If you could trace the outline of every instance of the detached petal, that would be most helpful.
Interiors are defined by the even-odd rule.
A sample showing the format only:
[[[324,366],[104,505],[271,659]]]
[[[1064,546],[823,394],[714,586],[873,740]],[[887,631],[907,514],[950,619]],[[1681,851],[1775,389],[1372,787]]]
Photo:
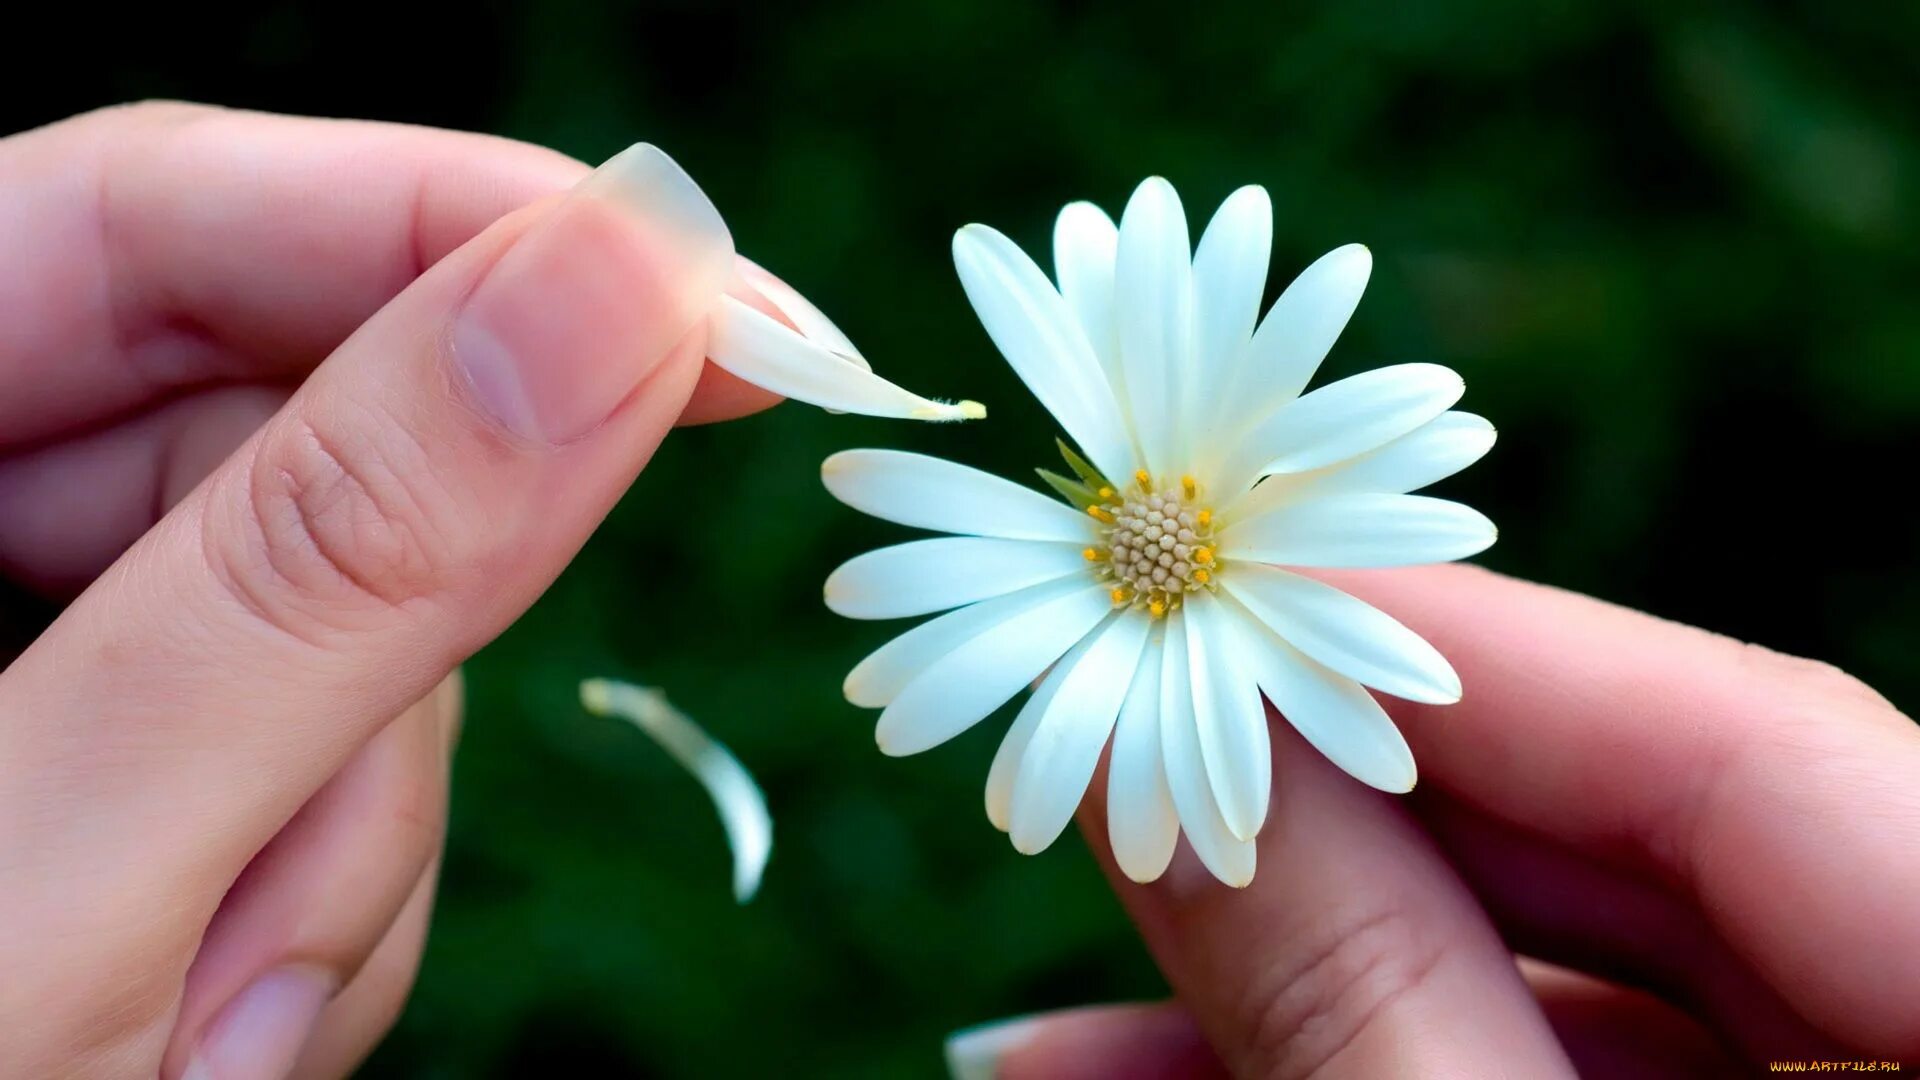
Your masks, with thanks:
[[[1010,836],[1016,849],[1030,855],[1046,849],[1066,828],[1087,789],[1134,676],[1151,622],[1137,613],[1127,613],[1110,620],[1071,667],[1057,695],[1051,700],[1021,757],[1013,795]]]
[[[1452,704],[1462,697],[1459,675],[1433,646],[1392,617],[1331,585],[1269,566],[1251,563],[1239,565],[1221,578],[1225,588],[1256,619],[1305,654],[1333,671],[1373,688],[1404,699],[1433,704]]]
[[[829,492],[844,503],[870,515],[901,524],[943,532],[1026,540],[1089,543],[1095,538],[1092,520],[1056,499],[991,474],[931,456],[893,450],[861,449],[840,452],[828,457],[822,466],[822,479]]]
[[[704,786],[718,811],[734,857],[733,889],[737,902],[746,903],[756,892],[771,853],[772,827],[764,796],[752,777],[726,748],[669,703],[661,690],[605,679],[589,679],[579,686],[583,707],[597,715],[625,718],[649,736]]]
[[[708,358],[734,375],[786,397],[838,411],[893,418],[942,421],[984,418],[985,407],[976,402],[942,403],[913,394],[872,373],[860,357],[834,351],[829,345],[811,340],[732,296],[723,296],[709,321]]]
[[[1482,552],[1497,539],[1497,529],[1484,515],[1462,504],[1424,496],[1397,494],[1347,493],[1286,503],[1262,515],[1232,522],[1222,533],[1222,553],[1226,558],[1293,566],[1365,568],[1423,564],[1458,560]]]
[[[904,756],[932,748],[962,732],[1012,698],[1113,611],[1106,589],[1095,584],[1039,605],[1003,621],[962,644],[928,668],[899,693],[880,716],[875,733],[881,751],[890,756]]]
[[[834,571],[825,582],[826,606],[844,617],[866,619],[900,618],[931,613],[995,597],[1071,574],[1086,574],[1086,564],[1078,545],[976,537],[952,537],[915,541],[878,549],[853,558]]]

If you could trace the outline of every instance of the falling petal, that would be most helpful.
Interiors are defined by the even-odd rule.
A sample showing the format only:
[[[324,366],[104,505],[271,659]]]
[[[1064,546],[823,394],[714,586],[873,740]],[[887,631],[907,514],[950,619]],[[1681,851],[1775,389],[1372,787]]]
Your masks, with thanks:
[[[705,787],[716,806],[734,857],[733,891],[737,901],[744,904],[756,893],[772,849],[772,825],[763,794],[744,766],[723,746],[669,702],[661,690],[607,679],[589,679],[580,684],[581,705],[591,714],[624,718],[652,738]]]

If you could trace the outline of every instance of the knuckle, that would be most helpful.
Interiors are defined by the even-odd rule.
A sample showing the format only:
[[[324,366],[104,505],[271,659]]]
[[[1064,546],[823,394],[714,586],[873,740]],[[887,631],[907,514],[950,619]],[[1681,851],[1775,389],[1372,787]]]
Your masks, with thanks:
[[[233,474],[238,490],[225,501],[237,519],[213,530],[209,543],[216,572],[246,606],[276,625],[303,635],[311,630],[352,629],[391,610],[425,602],[447,587],[460,560],[446,525],[454,515],[445,492],[437,489],[423,450],[398,435],[398,425],[377,422],[359,427],[363,434],[335,435],[318,425],[297,419],[269,430],[248,467]]]
[[[1389,906],[1357,911],[1304,938],[1286,960],[1262,971],[1248,986],[1242,1002],[1241,1030],[1251,1033],[1244,1051],[1250,1056],[1235,1073],[1283,1078],[1305,1078],[1323,1074],[1346,1047],[1386,1016],[1397,1000],[1419,988],[1439,963],[1443,947],[1401,908]]]

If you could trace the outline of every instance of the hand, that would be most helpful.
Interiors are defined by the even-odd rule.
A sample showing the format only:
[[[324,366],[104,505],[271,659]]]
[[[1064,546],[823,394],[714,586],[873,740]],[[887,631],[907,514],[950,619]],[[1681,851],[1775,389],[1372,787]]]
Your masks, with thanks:
[[[1082,810],[1084,831],[1178,996],[1177,1004],[1091,1008],[976,1030],[949,1048],[968,1064],[993,1060],[999,1079],[1217,1074],[1282,1077],[1573,1076],[1638,1078],[1744,1074],[1773,1060],[1920,1061],[1920,729],[1867,687],[1832,668],[1465,566],[1341,574],[1334,580],[1425,634],[1459,667],[1467,694],[1458,706],[1397,709],[1424,776],[1411,800],[1378,794],[1342,776],[1275,717],[1274,803],[1260,841],[1259,873],[1244,892],[1217,885],[1184,848],[1160,883],[1136,886],[1117,872],[1106,846],[1102,780]]]
[[[568,198],[585,165],[507,140],[388,125],[289,119],[174,104],[105,110],[0,142],[0,573],[55,603],[80,593],[0,677],[0,1075],[233,1079],[344,1074],[396,1017],[421,951],[442,824],[449,748],[460,709],[454,667],[508,625],[560,572],[676,421],[726,418],[772,400],[703,364],[705,314],[723,288],[739,289],[730,237],[697,188],[658,154],[626,153]]]

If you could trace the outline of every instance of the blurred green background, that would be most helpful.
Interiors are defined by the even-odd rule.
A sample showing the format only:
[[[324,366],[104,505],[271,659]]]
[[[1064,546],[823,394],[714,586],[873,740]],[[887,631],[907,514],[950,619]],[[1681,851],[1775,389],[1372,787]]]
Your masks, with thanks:
[[[840,559],[903,534],[830,502],[816,479],[820,458],[850,445],[910,446],[1016,475],[1052,459],[1053,427],[1011,377],[972,318],[947,260],[952,229],[985,220],[1041,253],[1057,206],[1086,196],[1116,211],[1139,178],[1161,172],[1181,189],[1196,225],[1237,184],[1264,183],[1277,204],[1275,282],[1340,242],[1366,241],[1379,260],[1372,285],[1328,372],[1429,359],[1465,373],[1470,407],[1500,426],[1495,453],[1444,490],[1490,512],[1503,535],[1484,563],[1846,666],[1910,710],[1920,704],[1920,511],[1913,474],[1920,463],[1920,133],[1914,113],[1920,5],[1806,2],[1747,9],[1565,0],[1278,4],[1177,12],[1166,5],[949,1],[929,4],[485,3],[431,13],[363,3],[268,3],[239,14],[138,13],[108,40],[54,36],[74,57],[0,101],[0,130],[14,130],[112,101],[161,95],[292,112],[391,119],[503,133],[596,161],[641,138],[666,146],[713,195],[741,246],[827,309],[882,369],[918,391],[989,401],[989,423],[939,428],[825,415],[802,406],[672,437],[628,500],[533,613],[475,660],[438,917],[413,1005],[366,1070],[368,1077],[932,1075],[947,1030],[1028,1009],[1159,994],[1163,987],[1076,837],[1038,858],[1019,858],[985,820],[979,796],[1002,719],[918,759],[885,760],[872,748],[871,715],[840,700],[844,670],[899,627],[838,621],[820,606],[820,581]],[[575,709],[576,680],[602,673],[657,683],[733,747],[764,781],[776,818],[776,853],[759,900],[733,906],[721,833],[701,792],[638,735]],[[659,506],[695,527],[660,528]]]

